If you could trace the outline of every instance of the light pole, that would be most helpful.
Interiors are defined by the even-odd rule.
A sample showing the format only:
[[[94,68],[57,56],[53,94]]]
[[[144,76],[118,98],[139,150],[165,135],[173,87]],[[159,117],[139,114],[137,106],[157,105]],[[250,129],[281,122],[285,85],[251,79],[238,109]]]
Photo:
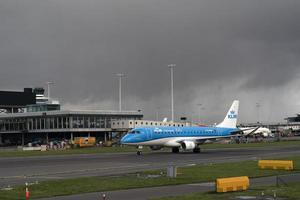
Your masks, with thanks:
[[[200,125],[201,113],[201,108],[202,104],[200,103],[198,103],[197,106],[199,106],[199,114],[198,112],[199,116],[199,123]]]
[[[116,74],[117,77],[119,77],[119,110],[121,113],[122,109],[122,77],[126,76],[125,75],[121,73]]]
[[[174,67],[177,65],[175,64],[169,64],[168,67],[170,68],[171,78],[171,119],[173,123],[174,121],[174,96],[173,92],[174,94],[173,89],[174,85],[173,80],[173,73]]]
[[[50,101],[50,85],[53,84],[54,84],[54,82],[48,81],[47,84],[47,91],[48,97],[48,101]]]
[[[260,103],[257,102],[256,105],[257,110],[257,114],[258,120],[257,118],[258,121],[256,122],[260,123],[260,107],[261,107]]]
[[[156,107],[156,121],[158,121],[159,115],[159,111],[160,107]]]

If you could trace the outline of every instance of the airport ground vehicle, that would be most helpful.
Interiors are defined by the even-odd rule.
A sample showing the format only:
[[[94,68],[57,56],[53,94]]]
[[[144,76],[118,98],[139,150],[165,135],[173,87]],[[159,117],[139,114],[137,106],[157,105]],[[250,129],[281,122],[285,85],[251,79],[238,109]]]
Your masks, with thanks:
[[[74,144],[79,146],[80,147],[91,147],[96,145],[96,138],[94,137],[75,137],[74,140]]]

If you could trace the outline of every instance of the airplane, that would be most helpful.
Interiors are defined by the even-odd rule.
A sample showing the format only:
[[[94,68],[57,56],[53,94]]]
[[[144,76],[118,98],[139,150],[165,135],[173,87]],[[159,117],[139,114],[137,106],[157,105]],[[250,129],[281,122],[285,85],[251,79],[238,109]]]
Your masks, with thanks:
[[[143,146],[149,146],[153,150],[158,150],[164,147],[172,148],[172,153],[178,153],[181,147],[184,150],[193,150],[194,153],[199,153],[200,149],[199,145],[203,144],[207,140],[222,138],[229,138],[233,136],[241,133],[241,130],[236,127],[238,114],[239,104],[239,100],[234,100],[223,121],[219,124],[215,126],[190,126],[184,127],[168,126],[146,127],[141,127],[135,128],[128,132],[121,140],[121,144],[134,146],[138,147],[137,155],[141,155],[141,150]]]
[[[239,129],[243,132],[244,137],[245,136],[256,135],[261,135],[261,136],[266,138],[267,137],[274,137],[274,134],[272,134],[271,130],[267,128],[263,127],[243,127]]]

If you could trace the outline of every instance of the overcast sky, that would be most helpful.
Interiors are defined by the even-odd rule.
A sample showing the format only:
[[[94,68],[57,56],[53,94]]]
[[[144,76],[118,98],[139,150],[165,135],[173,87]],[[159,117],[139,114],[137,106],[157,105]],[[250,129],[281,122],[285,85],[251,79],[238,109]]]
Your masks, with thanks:
[[[146,119],[155,119],[158,112],[159,118],[170,117],[170,72],[167,65],[175,62],[174,76],[175,114],[176,118],[183,116],[206,123],[220,122],[234,99],[240,99],[240,122],[254,122],[258,120],[272,122],[282,121],[285,117],[294,115],[300,111],[299,93],[300,89],[300,0],[144,0],[0,0],[0,63],[1,69],[0,90],[21,90],[25,87],[45,86],[46,81],[54,81],[51,92],[52,96],[60,100],[65,109],[118,109],[118,80],[114,74],[122,72],[126,75],[123,82],[124,101],[123,108],[127,110],[143,109]],[[261,105],[258,110],[256,103]]]

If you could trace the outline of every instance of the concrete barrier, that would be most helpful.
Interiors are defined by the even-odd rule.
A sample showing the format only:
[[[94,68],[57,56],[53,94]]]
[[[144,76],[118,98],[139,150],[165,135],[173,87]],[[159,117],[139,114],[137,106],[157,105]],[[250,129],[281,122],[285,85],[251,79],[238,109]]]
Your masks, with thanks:
[[[227,192],[234,191],[247,190],[249,187],[249,178],[246,176],[243,176],[239,177],[221,178],[216,179],[216,192]]]
[[[41,151],[41,147],[23,147],[23,151]]]
[[[47,151],[47,145],[41,145],[41,151]]]
[[[294,168],[293,161],[291,160],[259,160],[258,163],[259,168],[262,169],[276,169],[293,170]]]

